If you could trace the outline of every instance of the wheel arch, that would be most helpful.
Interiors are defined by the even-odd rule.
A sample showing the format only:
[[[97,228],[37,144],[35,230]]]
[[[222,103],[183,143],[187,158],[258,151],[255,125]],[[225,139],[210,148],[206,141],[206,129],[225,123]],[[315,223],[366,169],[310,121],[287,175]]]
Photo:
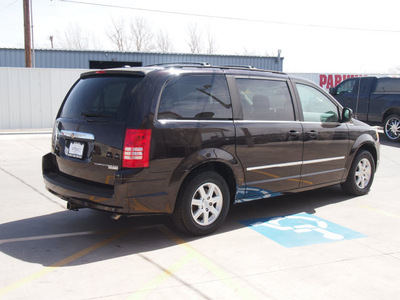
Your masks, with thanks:
[[[390,117],[388,116],[395,114],[393,115],[398,115],[400,118],[400,107],[391,107],[385,111],[382,118],[382,123],[384,126],[384,123],[387,117]]]
[[[375,146],[371,143],[365,143],[360,146],[357,151],[356,154],[363,150],[370,152],[374,160],[375,165],[375,169],[377,167],[378,163],[378,153]]]
[[[374,160],[375,167],[375,171],[377,169],[379,162],[379,147],[378,142],[373,139],[371,135],[367,134],[363,134],[356,140],[351,149],[350,153],[349,158],[346,164],[346,173],[344,177],[343,176],[343,180],[346,180],[347,177],[351,166],[354,160],[358,153],[364,150],[370,152]]]
[[[177,199],[182,189],[186,182],[201,172],[210,171],[216,172],[224,178],[228,185],[230,193],[230,203],[232,204],[236,196],[237,186],[240,186],[244,184],[244,173],[240,163],[233,155],[228,152],[221,149],[204,149],[197,152],[184,159],[177,167],[172,174],[169,185],[176,187],[175,199]]]
[[[181,192],[183,186],[184,187],[186,182],[191,180],[192,178],[201,173],[209,171],[214,172],[222,176],[226,182],[228,186],[230,194],[230,203],[231,205],[234,201],[236,193],[236,188],[237,184],[235,176],[233,170],[226,164],[222,162],[218,161],[207,161],[197,166],[190,171],[184,179],[178,191]]]
[[[342,190],[348,194],[354,196],[360,196],[368,194],[373,182],[376,169],[375,168],[374,160],[373,156],[371,152],[365,148],[361,147],[358,151],[353,161],[347,177],[345,181],[341,183]]]

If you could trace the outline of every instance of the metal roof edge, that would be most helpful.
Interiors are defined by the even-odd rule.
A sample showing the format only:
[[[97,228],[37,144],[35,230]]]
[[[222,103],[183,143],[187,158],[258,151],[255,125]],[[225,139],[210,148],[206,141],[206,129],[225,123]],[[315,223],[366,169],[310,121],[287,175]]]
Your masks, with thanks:
[[[171,52],[167,53],[165,52],[140,52],[130,51],[132,52],[127,51],[105,50],[87,50],[55,49],[35,49],[35,51],[47,51],[62,52],[85,53],[89,52],[102,53],[111,53],[128,54],[161,55],[187,55],[198,56],[221,57],[237,57],[260,58],[285,59],[281,56],[263,56],[251,55],[229,54],[219,54],[187,53]],[[0,50],[17,50],[24,51],[24,48],[8,48],[0,47]]]

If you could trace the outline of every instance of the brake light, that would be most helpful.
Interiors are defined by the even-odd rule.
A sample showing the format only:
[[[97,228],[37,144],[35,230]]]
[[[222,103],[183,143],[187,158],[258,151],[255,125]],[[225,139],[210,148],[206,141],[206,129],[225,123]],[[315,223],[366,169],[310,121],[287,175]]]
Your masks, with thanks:
[[[139,130],[131,129],[127,129],[125,133],[125,138],[123,152],[123,156],[122,167],[127,168],[144,168],[149,166],[150,147],[151,139],[151,130],[147,129]]]

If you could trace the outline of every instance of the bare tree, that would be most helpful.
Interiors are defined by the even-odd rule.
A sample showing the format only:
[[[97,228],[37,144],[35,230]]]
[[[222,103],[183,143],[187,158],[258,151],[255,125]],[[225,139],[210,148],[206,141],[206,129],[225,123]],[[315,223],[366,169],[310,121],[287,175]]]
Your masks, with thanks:
[[[141,18],[135,18],[131,23],[131,30],[132,38],[134,45],[136,51],[139,51],[146,52],[154,50],[153,38],[153,34],[151,28],[149,24],[145,19]]]
[[[400,66],[397,66],[393,68],[389,71],[392,73],[396,74],[400,74]]]
[[[158,34],[157,35],[157,50],[158,50],[165,53],[168,52],[172,52],[173,50],[172,44],[171,40],[169,36],[165,31],[159,30]]]
[[[214,37],[211,33],[210,30],[208,30],[207,35],[207,54],[215,54],[216,50],[217,52],[217,47],[216,42]]]
[[[67,49],[82,50],[86,50],[90,48],[90,38],[91,40],[90,34],[83,30],[78,23],[73,23],[75,24],[70,23],[67,28],[67,29],[61,39],[60,43],[63,48]]]
[[[131,41],[127,34],[124,20],[122,18],[118,20],[117,21],[113,19],[112,20],[112,27],[108,33],[107,34],[112,43],[116,46],[119,51],[126,51],[130,49],[131,45]]]
[[[188,43],[191,53],[201,53],[203,47],[202,46],[202,38],[200,30],[198,28],[197,24],[193,23],[188,26],[188,31],[187,29],[188,35],[188,39],[189,37]]]
[[[254,50],[249,50],[248,48],[244,47],[242,51],[242,53],[237,53],[237,55],[252,56],[261,56],[260,52],[256,50],[252,49]]]
[[[90,32],[84,29],[77,23],[70,23],[67,28],[63,35],[58,32],[56,34],[58,38],[56,38],[54,34],[52,34],[51,41],[52,47],[56,47],[60,48],[78,50],[99,49],[103,48],[93,32]]]

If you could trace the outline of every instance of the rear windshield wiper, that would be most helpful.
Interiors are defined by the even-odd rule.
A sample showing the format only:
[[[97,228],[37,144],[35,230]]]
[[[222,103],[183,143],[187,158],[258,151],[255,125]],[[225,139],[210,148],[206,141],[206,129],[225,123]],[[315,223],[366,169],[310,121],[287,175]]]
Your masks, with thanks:
[[[81,115],[87,117],[99,117],[110,118],[114,118],[117,116],[113,115],[106,114],[91,112],[82,112]]]

